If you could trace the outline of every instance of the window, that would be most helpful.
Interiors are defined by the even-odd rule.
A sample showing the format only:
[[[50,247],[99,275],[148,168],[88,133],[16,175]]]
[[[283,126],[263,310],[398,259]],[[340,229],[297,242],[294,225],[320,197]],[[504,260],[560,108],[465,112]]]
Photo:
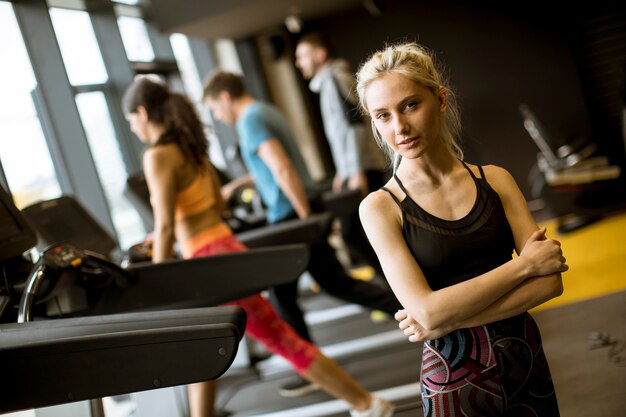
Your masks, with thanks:
[[[61,51],[71,84],[80,91],[75,97],[78,110],[86,135],[91,153],[108,202],[111,215],[121,248],[126,249],[130,246],[143,240],[145,232],[138,214],[123,195],[123,191],[128,173],[124,164],[117,137],[115,133],[105,95],[106,88],[105,84],[108,78],[99,47],[87,12],[82,11],[51,8],[50,13]]]
[[[187,95],[193,102],[200,103],[202,98],[202,93],[203,89],[202,84],[191,50],[188,39],[184,34],[172,34],[170,37],[170,41],[178,67],[180,71]]]
[[[129,61],[150,62],[156,58],[148,35],[148,30],[144,20],[136,17],[124,16],[118,16],[118,24],[126,53]]]
[[[102,91],[76,94],[76,102],[98,173],[110,206],[110,210],[121,248],[126,249],[132,245],[141,242],[145,236],[145,232],[138,214],[129,202],[123,195],[127,177],[127,173],[121,157],[118,143],[115,135],[105,97]]]
[[[176,61],[181,73],[186,94],[196,106],[199,115],[202,121],[206,125],[205,133],[210,143],[209,149],[210,159],[215,166],[222,170],[226,170],[226,163],[222,148],[220,143],[212,128],[213,122],[210,112],[202,103],[203,86],[189,43],[189,39],[184,34],[171,34],[170,40]]]
[[[105,83],[108,78],[104,64],[88,14],[82,11],[51,8],[50,14],[61,52],[71,85],[73,86]]]
[[[0,65],[0,138],[0,159],[17,206],[21,208],[40,200],[55,198],[61,195],[61,189],[58,181],[32,97],[32,93],[36,86],[34,74],[11,5],[4,1],[0,1],[0,56],[3,62],[10,62],[12,65]]]

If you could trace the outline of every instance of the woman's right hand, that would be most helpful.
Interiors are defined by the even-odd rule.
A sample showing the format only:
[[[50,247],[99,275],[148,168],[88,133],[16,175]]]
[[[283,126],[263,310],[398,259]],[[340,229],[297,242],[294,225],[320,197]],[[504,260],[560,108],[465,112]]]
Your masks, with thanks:
[[[527,241],[522,251],[519,256],[525,262],[528,269],[528,277],[543,276],[567,271],[569,268],[563,255],[560,242],[556,240],[545,238],[546,228],[543,227],[532,234]]]

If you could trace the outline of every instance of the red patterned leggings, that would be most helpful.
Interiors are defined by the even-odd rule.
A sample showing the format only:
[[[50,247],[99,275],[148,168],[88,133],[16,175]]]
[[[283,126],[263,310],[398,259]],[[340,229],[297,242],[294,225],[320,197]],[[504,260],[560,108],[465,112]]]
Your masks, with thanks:
[[[265,346],[268,350],[283,357],[290,362],[296,371],[300,374],[304,374],[308,369],[319,352],[318,348],[302,338],[285,322],[280,318],[270,303],[259,294],[240,299],[226,304],[242,307],[247,315],[246,332],[254,339]],[[238,241],[234,235],[214,239],[193,253],[192,257],[198,257],[214,255],[222,253],[246,251],[246,247]]]

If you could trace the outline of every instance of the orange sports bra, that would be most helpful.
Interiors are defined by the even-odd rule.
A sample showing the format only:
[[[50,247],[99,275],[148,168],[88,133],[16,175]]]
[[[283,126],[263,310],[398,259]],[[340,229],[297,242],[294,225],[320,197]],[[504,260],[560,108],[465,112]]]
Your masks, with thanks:
[[[175,207],[175,218],[177,221],[201,212],[212,207],[217,203],[214,195],[211,191],[215,192],[212,188],[210,173],[198,173],[190,185],[177,193]]]

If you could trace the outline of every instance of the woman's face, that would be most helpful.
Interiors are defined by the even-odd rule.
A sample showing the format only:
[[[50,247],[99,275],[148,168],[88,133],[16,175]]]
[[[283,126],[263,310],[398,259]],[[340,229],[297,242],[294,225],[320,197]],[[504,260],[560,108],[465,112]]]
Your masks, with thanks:
[[[445,106],[445,100],[437,96],[429,89],[399,74],[389,73],[373,81],[365,90],[365,102],[377,130],[385,142],[396,152],[404,158],[412,159],[420,157],[434,143],[440,140],[440,115]]]
[[[136,112],[126,114],[125,117],[129,123],[130,129],[142,142],[147,143],[149,140],[148,136],[147,129],[148,120],[146,111],[143,107],[139,107]]]

